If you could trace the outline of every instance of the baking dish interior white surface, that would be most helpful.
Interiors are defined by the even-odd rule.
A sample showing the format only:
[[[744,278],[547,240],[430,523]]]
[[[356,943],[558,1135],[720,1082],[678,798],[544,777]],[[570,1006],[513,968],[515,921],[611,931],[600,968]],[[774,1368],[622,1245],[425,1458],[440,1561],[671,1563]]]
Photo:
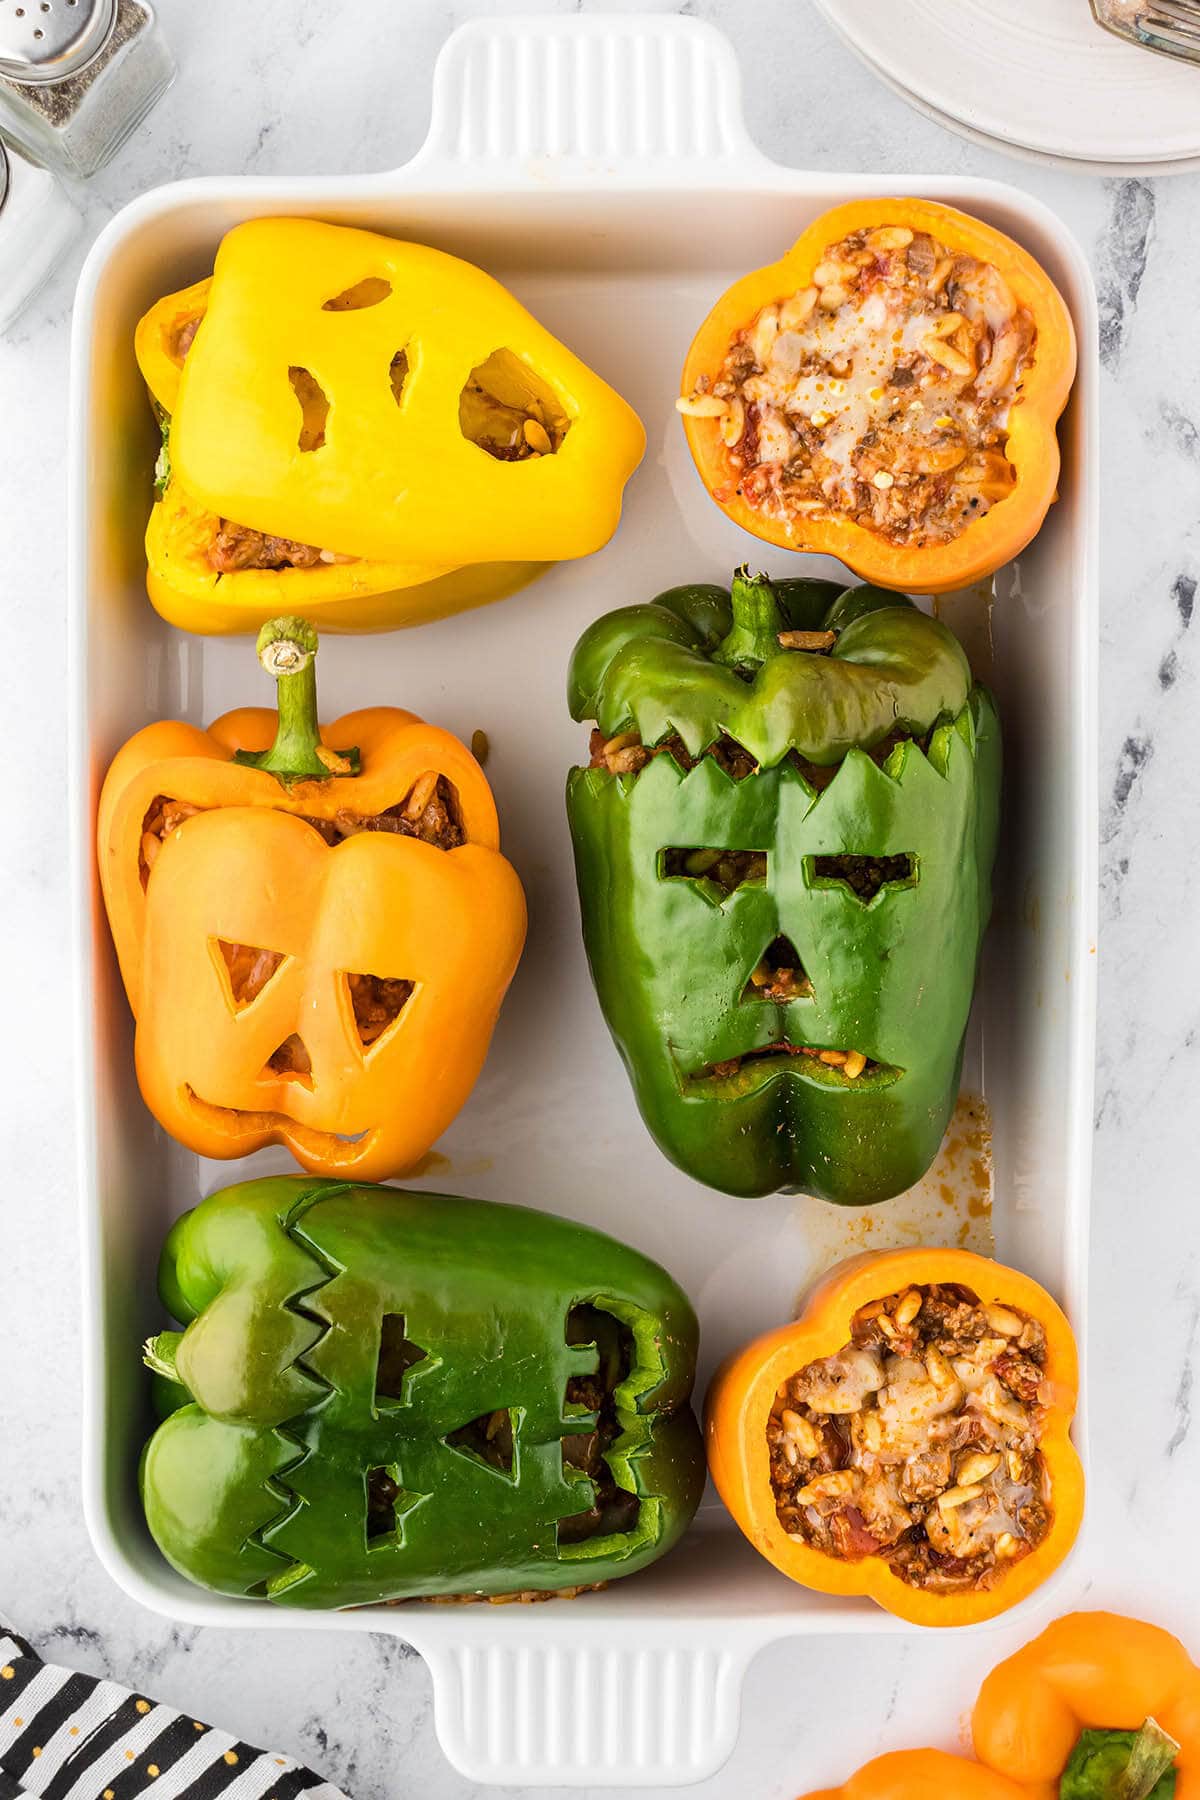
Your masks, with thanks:
[[[71,469],[71,590],[75,743],[75,874],[81,898],[79,1048],[87,1364],[84,1487],[90,1531],[104,1565],[136,1600],[187,1622],[391,1632],[412,1642],[431,1663],[439,1737],[455,1765],[480,1782],[666,1784],[702,1779],[733,1747],[744,1666],[761,1646],[783,1636],[908,1630],[868,1603],[820,1596],[792,1585],[757,1557],[710,1494],[687,1541],[657,1568],[599,1594],[537,1607],[408,1607],[313,1615],[205,1594],[174,1574],[147,1537],[136,1495],[137,1454],[151,1426],[140,1343],[163,1322],[153,1275],[169,1221],[217,1185],[292,1166],[282,1151],[231,1164],[204,1163],[167,1141],[142,1106],[133,1075],[132,1030],[94,880],[93,809],[107,761],[132,731],[161,716],[204,722],[232,706],[270,700],[249,639],[191,638],[162,623],[145,600],[143,539],[156,437],[133,357],[133,324],[151,301],[208,273],[220,236],[239,220],[270,213],[310,214],[432,243],[484,265],[639,409],[650,440],[615,542],[500,604],[406,633],[323,639],[318,672],[323,717],[375,702],[405,705],[462,735],[485,729],[505,844],[530,896],[530,939],[477,1091],[415,1185],[548,1208],[598,1225],[663,1261],[691,1292],[703,1329],[699,1392],[726,1350],[789,1315],[811,1277],[847,1252],[897,1242],[986,1240],[978,1167],[862,1215],[796,1197],[728,1201],[666,1164],[643,1129],[587,980],[562,795],[565,770],[585,754],[586,734],[565,712],[564,671],[577,633],[597,614],[683,580],[724,580],[743,558],[779,573],[837,571],[752,542],[722,517],[695,476],[672,404],[680,365],[696,325],[732,278],[779,255],[817,213],[854,196],[907,191],[968,208],[1017,238],[1045,264],[1071,305],[1081,345],[1079,384],[1064,423],[1062,494],[1037,542],[999,577],[994,602],[978,592],[941,603],[1000,702],[1006,742],[1006,794],[996,896],[963,1081],[991,1110],[994,1252],[1031,1272],[1063,1300],[1083,1341],[1091,1119],[1095,918],[1096,383],[1094,294],[1083,257],[1055,216],[1014,187],[961,180],[815,174],[771,164],[750,144],[741,121],[734,54],[712,29],[685,18],[574,17],[480,22],[455,33],[438,64],[430,138],[402,170],[348,180],[197,180],[150,192],[111,222],[86,264],[75,313]]]

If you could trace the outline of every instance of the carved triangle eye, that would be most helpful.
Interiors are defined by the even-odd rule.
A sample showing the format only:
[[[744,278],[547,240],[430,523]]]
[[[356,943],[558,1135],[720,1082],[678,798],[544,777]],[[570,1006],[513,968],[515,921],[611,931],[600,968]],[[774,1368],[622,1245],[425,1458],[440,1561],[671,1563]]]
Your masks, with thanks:
[[[773,940],[752,972],[743,994],[743,1002],[762,1002],[783,1003],[812,996],[813,989],[794,944],[786,935],[780,935]]]
[[[484,1465],[509,1479],[514,1478],[516,1428],[511,1409],[502,1408],[486,1412],[447,1434],[443,1440],[447,1447]]]
[[[211,940],[219,959],[233,1004],[239,1012],[254,1002],[271,982],[287,959],[282,952],[218,938]]]
[[[352,1007],[355,1027],[364,1052],[375,1050],[399,1017],[414,990],[414,983],[405,979],[377,977],[368,973],[350,972],[345,977]]]

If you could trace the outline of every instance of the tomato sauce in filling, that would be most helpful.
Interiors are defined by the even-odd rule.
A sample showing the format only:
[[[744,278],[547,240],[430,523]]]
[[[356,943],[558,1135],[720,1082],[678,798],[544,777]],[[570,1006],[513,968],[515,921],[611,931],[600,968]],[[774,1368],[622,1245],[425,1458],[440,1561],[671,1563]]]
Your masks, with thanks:
[[[821,517],[842,516],[898,545],[918,547],[951,541],[1009,493],[1015,476],[1005,453],[1010,414],[1036,347],[1035,322],[996,267],[949,249],[927,233],[887,224],[854,233],[827,248],[809,287],[764,306],[733,340],[716,377],[705,376],[679,406],[684,413],[716,419],[727,452],[730,486],[756,510],[788,527]]]
[[[795,1540],[843,1561],[880,1556],[912,1586],[949,1593],[986,1589],[1045,1539],[1051,1524],[1047,1478],[1040,1443],[1045,1414],[1046,1337],[1041,1323],[1015,1308],[983,1302],[965,1286],[935,1284],[910,1288],[864,1307],[853,1317],[850,1341],[833,1355],[805,1366],[782,1384],[766,1426],[771,1482],[780,1525]]]

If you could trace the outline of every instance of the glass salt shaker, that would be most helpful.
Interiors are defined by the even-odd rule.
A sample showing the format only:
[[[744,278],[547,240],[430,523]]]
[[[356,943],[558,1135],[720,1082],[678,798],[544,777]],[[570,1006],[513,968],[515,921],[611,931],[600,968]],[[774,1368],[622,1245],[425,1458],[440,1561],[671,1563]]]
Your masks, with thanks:
[[[54,174],[25,160],[16,150],[7,150],[0,142],[0,332],[4,332],[50,276],[80,227],[81,219]]]
[[[0,0],[0,133],[26,150],[34,160],[72,176],[89,177],[113,155],[174,79],[175,65],[148,0]]]

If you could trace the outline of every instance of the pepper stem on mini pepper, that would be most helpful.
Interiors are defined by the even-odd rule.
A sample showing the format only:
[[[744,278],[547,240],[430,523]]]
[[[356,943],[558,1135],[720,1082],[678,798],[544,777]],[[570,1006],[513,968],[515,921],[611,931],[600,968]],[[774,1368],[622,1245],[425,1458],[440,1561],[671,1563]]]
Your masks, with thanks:
[[[286,787],[299,780],[322,780],[359,773],[360,761],[357,748],[336,752],[321,743],[317,711],[315,669],[318,634],[309,622],[299,617],[282,617],[265,623],[258,635],[255,651],[264,670],[277,681],[278,728],[272,746],[264,752],[236,751],[233,761],[274,775]]]
[[[1156,1800],[1174,1793],[1173,1771],[1181,1746],[1150,1717],[1137,1732],[1116,1730],[1090,1729],[1082,1733],[1060,1781],[1060,1800]]]

